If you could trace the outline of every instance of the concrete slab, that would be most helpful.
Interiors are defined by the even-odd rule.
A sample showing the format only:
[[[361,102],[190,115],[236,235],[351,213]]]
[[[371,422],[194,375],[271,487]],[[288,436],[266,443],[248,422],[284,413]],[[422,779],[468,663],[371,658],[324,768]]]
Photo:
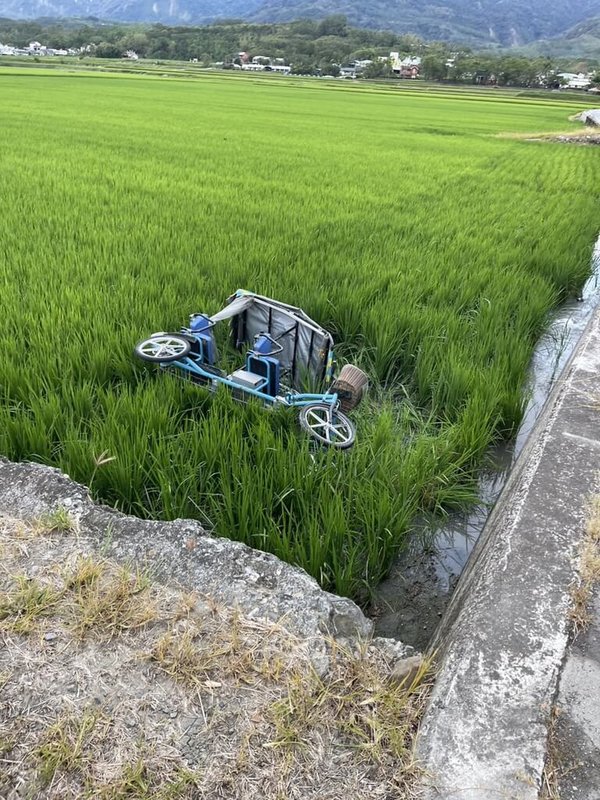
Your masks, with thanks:
[[[592,620],[588,629],[577,637],[569,649],[561,677],[557,705],[559,713],[554,736],[554,746],[559,778],[559,793],[561,800],[600,800],[600,589],[596,589],[591,606]]]
[[[490,800],[495,797],[516,800],[537,800],[545,758],[549,718],[568,644],[570,588],[576,573],[576,550],[583,536],[586,501],[597,488],[600,463],[600,423],[594,401],[600,394],[600,311],[591,320],[567,368],[555,388],[497,504],[463,574],[434,644],[438,649],[439,673],[418,743],[418,752],[429,774],[424,796],[449,800]]]

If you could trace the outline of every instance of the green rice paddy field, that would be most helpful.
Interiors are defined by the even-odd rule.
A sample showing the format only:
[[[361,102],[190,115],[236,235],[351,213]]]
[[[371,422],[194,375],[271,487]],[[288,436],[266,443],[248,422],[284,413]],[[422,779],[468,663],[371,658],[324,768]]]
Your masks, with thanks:
[[[471,500],[477,467],[493,438],[511,435],[521,415],[527,362],[552,307],[584,283],[600,221],[597,149],[500,137],[499,133],[565,130],[576,127],[567,118],[587,103],[490,92],[429,91],[327,82],[210,75],[194,79],[12,69],[0,70],[0,452],[13,459],[31,459],[59,466],[105,501],[133,513],[163,518],[196,517],[213,531],[270,551],[305,568],[328,588],[362,600],[386,572],[418,513],[447,511]],[[369,371],[374,391],[357,413],[358,443],[349,454],[315,451],[297,427],[295,415],[235,405],[226,394],[214,396],[133,362],[134,343],[155,330],[177,330],[193,311],[215,312],[239,286],[298,305],[335,333],[340,360],[354,360]]]

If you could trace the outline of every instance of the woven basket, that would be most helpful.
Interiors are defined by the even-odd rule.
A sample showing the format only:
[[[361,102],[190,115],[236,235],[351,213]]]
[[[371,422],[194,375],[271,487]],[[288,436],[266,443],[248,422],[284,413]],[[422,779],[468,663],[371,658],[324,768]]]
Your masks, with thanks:
[[[357,407],[363,398],[368,388],[368,377],[364,372],[354,365],[347,364],[343,367],[338,376],[331,386],[331,391],[337,393],[339,397],[341,410],[347,412]]]

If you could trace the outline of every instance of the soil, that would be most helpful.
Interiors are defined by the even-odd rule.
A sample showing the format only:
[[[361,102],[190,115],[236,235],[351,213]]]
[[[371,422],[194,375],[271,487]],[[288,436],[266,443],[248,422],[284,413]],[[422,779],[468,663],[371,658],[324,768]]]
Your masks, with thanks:
[[[413,797],[416,774],[411,745],[427,692],[426,665],[410,678],[411,685],[396,686],[392,680],[393,661],[374,643],[358,643],[353,653],[326,639],[327,665],[319,674],[311,658],[307,641],[276,622],[247,617],[236,608],[181,586],[162,584],[133,564],[122,565],[107,557],[61,509],[51,517],[26,522],[0,517],[0,688],[0,797],[4,800],[66,800],[80,798],[156,800],[211,798],[299,798],[364,800]]]

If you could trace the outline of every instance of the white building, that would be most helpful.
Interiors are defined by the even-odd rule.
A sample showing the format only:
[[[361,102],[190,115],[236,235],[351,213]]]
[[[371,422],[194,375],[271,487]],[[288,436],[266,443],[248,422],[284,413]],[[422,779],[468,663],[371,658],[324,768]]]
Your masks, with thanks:
[[[579,89],[586,89],[590,87],[592,82],[589,74],[581,73],[568,73],[558,73],[558,77],[562,78],[566,83],[566,88]]]
[[[390,52],[390,61],[393,70],[399,72],[405,69],[409,69],[414,67],[419,68],[421,64],[421,58],[409,56],[402,58],[400,57],[400,53],[396,52]]]

